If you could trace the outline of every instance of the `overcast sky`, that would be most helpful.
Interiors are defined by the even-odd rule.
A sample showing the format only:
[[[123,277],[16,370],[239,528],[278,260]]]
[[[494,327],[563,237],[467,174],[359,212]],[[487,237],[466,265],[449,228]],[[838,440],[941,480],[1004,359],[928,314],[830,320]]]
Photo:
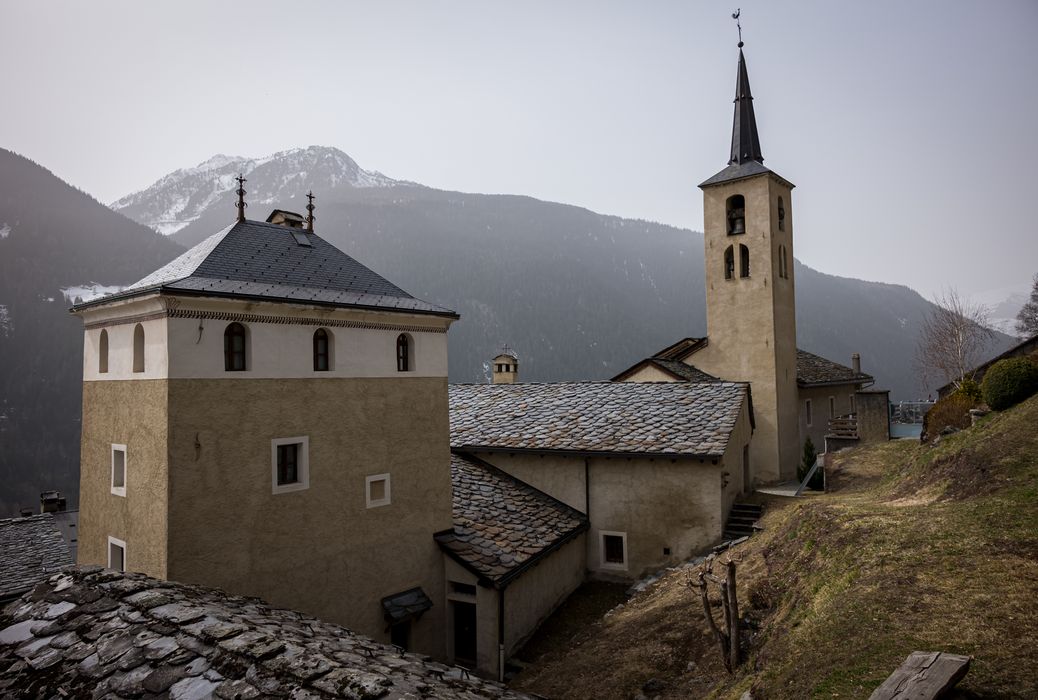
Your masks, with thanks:
[[[803,262],[828,273],[910,285],[927,295],[950,283],[971,294],[999,288],[1025,288],[1038,267],[1034,168],[1038,158],[1038,1],[1008,2],[730,2],[485,2],[47,2],[0,2],[0,145],[33,159],[106,203],[145,187],[169,171],[197,164],[217,153],[253,156],[310,144],[338,146],[367,168],[448,190],[520,194],[702,230],[702,202],[697,184],[727,165],[737,54],[733,10],[741,4],[748,66],[766,165],[794,183],[795,253]]]

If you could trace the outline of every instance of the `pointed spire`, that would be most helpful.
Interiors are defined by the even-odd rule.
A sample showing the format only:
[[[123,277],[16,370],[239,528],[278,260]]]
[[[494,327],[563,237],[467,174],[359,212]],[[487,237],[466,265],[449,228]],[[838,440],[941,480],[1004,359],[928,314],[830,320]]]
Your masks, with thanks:
[[[308,203],[306,207],[308,213],[306,219],[306,230],[313,233],[313,223],[315,219],[313,213],[315,206],[313,202],[315,198],[311,190],[307,193]]]
[[[245,215],[244,210],[247,205],[244,200],[246,192],[243,187],[244,184],[247,180],[242,176],[244,175],[240,173],[236,180],[238,183],[238,188],[236,192],[239,198],[236,206],[238,210],[237,221],[241,222],[245,222]]]
[[[741,164],[750,161],[763,163],[764,159],[761,150],[752,101],[752,97],[745,60],[742,49],[743,41],[739,41],[739,59],[733,125],[731,152],[729,165]]]

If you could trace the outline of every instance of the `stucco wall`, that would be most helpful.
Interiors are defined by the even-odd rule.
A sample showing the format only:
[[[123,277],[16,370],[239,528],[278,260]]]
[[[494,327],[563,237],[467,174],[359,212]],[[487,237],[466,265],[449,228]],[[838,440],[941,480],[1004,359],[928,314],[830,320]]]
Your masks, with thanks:
[[[674,382],[679,380],[672,375],[663,371],[655,366],[646,364],[621,381],[634,382]]]
[[[440,656],[444,653],[443,563],[432,533],[452,527],[446,378],[347,379],[330,377],[317,379],[270,379],[170,380],[170,500],[169,577],[261,597],[272,603],[303,611],[385,641],[389,640],[379,602],[382,597],[420,585],[435,605],[413,628],[412,643],[415,650]],[[273,495],[271,439],[301,436],[309,437],[309,489]],[[391,473],[391,504],[379,508],[366,508],[365,475]]]
[[[108,536],[126,541],[126,568],[160,578],[167,578],[167,505],[168,489],[166,444],[167,428],[166,404],[168,387],[166,380],[141,380],[129,382],[88,382],[84,384],[81,453],[80,506],[78,530],[78,563],[108,565]],[[126,444],[126,462],[125,497],[111,493],[111,444]]]
[[[798,421],[801,456],[804,443],[809,435],[818,453],[824,451],[825,437],[828,431],[829,411],[829,397],[834,397],[835,412],[838,417],[852,412],[852,397],[858,388],[855,384],[814,387],[803,387],[799,389]],[[812,401],[812,424],[807,425],[806,400]]]
[[[859,427],[859,435],[863,443],[888,441],[890,438],[889,411],[889,392],[885,390],[872,390],[870,391],[858,392],[855,396]]]
[[[795,308],[791,191],[783,182],[766,175],[704,188],[704,228],[708,345],[690,358],[690,362],[706,372],[727,379],[751,382],[757,430],[750,450],[762,481],[792,478],[798,457]],[[727,236],[726,200],[737,193],[745,196],[746,234]],[[736,256],[735,278],[724,278],[724,250],[733,244]],[[750,254],[750,277],[739,278],[739,245],[746,245]],[[780,278],[777,274],[779,246],[787,247],[789,278]],[[780,232],[777,223],[777,197],[785,199],[786,227]]]

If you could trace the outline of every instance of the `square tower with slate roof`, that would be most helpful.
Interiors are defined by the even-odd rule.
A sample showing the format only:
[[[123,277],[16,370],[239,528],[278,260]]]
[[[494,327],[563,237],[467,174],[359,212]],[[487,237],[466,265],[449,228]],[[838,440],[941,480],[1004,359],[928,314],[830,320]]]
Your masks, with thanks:
[[[447,330],[458,317],[453,311],[416,299],[302,226],[303,217],[276,211],[267,222],[239,220],[127,289],[72,308],[85,324],[79,561],[138,571],[157,577],[218,587],[309,613],[374,637],[438,656],[443,654],[443,606],[429,603],[444,600],[443,562],[432,534],[452,528],[447,382]]]

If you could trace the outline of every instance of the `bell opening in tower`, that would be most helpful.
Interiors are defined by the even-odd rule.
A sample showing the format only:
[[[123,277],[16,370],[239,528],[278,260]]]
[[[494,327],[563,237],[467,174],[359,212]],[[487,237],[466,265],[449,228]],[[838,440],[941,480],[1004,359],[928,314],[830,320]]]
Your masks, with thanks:
[[[726,203],[727,219],[727,231],[728,235],[737,235],[745,233],[745,200],[743,195],[734,195],[729,197]]]

